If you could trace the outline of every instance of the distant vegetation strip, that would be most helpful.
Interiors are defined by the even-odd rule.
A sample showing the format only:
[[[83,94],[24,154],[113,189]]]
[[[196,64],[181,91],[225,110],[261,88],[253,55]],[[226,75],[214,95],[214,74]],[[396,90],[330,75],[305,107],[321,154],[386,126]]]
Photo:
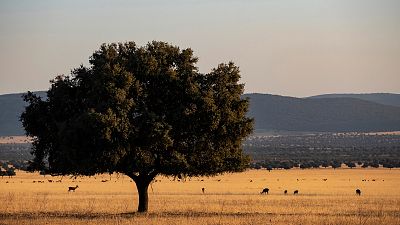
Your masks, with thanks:
[[[338,168],[344,166],[351,167],[371,167],[400,168],[400,133],[377,134],[371,133],[320,133],[318,134],[269,135],[267,136],[252,136],[245,141],[243,146],[245,153],[251,155],[252,161],[249,167],[259,169],[268,169],[313,168],[327,167],[332,168]],[[30,153],[31,143],[9,143],[7,144],[0,144],[0,161],[5,165],[12,165],[13,168],[26,170],[28,166],[28,161],[32,159]],[[2,172],[6,172],[9,167],[3,166]]]
[[[324,134],[296,135],[280,136],[254,136],[248,139],[244,144],[244,149],[246,153],[252,156],[253,160],[251,167],[256,168],[279,169],[289,169],[294,167],[307,168],[313,168],[326,167],[339,168],[344,164],[351,168],[356,166],[367,167],[377,167],[382,166],[388,168],[400,168],[400,135],[391,134],[381,135],[376,134],[352,133],[339,134],[335,133],[326,133]]]

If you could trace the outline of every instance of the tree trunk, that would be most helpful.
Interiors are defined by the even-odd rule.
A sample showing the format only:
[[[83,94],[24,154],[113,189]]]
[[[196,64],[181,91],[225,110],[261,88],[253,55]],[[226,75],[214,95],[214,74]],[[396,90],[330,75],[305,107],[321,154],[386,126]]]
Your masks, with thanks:
[[[153,171],[145,173],[136,174],[128,173],[124,173],[127,174],[135,183],[137,188],[139,200],[138,198],[138,212],[147,212],[148,210],[148,188],[150,184],[157,175],[159,173],[155,170],[153,170]]]
[[[147,212],[148,210],[148,187],[150,183],[142,180],[138,180],[136,181],[135,182],[137,187],[139,199],[138,202],[138,212]]]

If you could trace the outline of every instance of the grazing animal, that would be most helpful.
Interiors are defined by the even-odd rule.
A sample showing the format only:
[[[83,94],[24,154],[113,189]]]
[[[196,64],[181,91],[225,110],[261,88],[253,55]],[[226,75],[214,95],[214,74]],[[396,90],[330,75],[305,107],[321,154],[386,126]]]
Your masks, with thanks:
[[[285,196],[286,195],[288,191],[286,189],[284,192]]]
[[[263,191],[259,193],[261,194],[268,194],[269,190],[269,188],[265,188],[262,190]]]
[[[250,180],[250,182],[253,182],[253,180]]]
[[[361,190],[360,189],[356,189],[356,195],[360,195],[359,196],[361,195]]]
[[[203,186],[202,191],[203,195],[205,192],[205,188]]]
[[[54,181],[52,180],[48,180],[49,183],[52,183]]]
[[[68,192],[72,191],[75,192],[75,190],[80,186],[76,185],[75,187],[68,187]]]
[[[294,195],[296,195],[300,192],[297,190],[296,190],[294,191]]]

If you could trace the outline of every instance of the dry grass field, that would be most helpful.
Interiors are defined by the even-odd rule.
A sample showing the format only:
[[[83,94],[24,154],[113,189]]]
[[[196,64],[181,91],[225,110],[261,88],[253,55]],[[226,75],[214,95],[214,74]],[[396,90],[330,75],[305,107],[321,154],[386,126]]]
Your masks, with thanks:
[[[74,179],[64,176],[61,182],[55,182],[62,177],[41,176],[37,174],[18,172],[16,177],[0,179],[0,224],[136,224],[302,224],[400,224],[400,169],[360,169],[345,169],[275,170],[270,172],[263,170],[251,170],[243,173],[231,174],[208,178],[193,178],[184,182],[160,176],[149,188],[150,198],[149,212],[145,214],[134,213],[137,207],[137,195],[135,185],[125,176],[100,175],[95,177],[78,177]],[[76,192],[68,193],[68,186],[80,185]],[[260,191],[267,186],[270,190],[269,195],[260,195]],[[362,191],[362,196],[356,196],[355,191],[359,187]],[[293,190],[299,190],[299,195],[293,195]],[[205,187],[205,194],[200,190]],[[287,188],[288,194],[283,193]]]

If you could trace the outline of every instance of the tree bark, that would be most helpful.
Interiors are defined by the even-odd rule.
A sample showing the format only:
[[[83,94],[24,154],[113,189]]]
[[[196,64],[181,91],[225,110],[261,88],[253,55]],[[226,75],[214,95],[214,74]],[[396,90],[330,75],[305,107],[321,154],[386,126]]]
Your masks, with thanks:
[[[138,212],[147,212],[148,210],[148,189],[150,182],[142,181],[135,181],[137,187],[139,199],[138,200]]]
[[[132,178],[136,185],[139,199],[138,200],[138,212],[147,212],[148,210],[148,199],[149,201],[148,192],[148,188],[150,184],[157,174],[154,170],[153,172],[140,175],[131,175],[130,177]]]

